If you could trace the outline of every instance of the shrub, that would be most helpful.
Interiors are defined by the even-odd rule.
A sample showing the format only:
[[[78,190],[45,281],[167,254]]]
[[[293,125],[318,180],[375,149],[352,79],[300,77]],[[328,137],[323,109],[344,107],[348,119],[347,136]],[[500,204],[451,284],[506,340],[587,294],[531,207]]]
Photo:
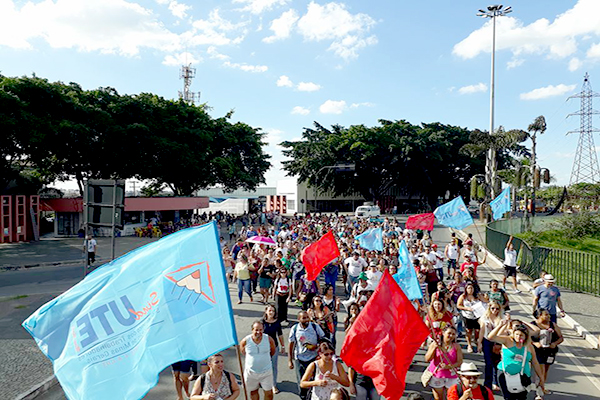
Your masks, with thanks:
[[[585,211],[580,213],[564,217],[554,224],[556,229],[563,231],[566,236],[570,238],[600,237],[600,215],[590,213],[590,212]]]

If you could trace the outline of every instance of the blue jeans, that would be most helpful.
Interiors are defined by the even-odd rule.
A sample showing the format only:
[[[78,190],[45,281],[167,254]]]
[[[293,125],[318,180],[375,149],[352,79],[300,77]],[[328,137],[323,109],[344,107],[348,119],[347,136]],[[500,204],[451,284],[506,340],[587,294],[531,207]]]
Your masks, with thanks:
[[[497,365],[499,361],[499,355],[494,354],[493,351],[494,343],[484,338],[483,341],[483,352],[485,364],[485,371],[484,386],[485,386],[491,389],[493,384],[497,384]]]
[[[277,344],[277,339],[275,340],[276,346],[275,352],[272,358],[271,362],[272,360],[273,381],[274,387],[277,387],[277,383],[278,365],[279,347]]]
[[[379,400],[380,396],[377,391],[374,387],[372,388],[367,389],[359,385],[356,385],[356,400]]]
[[[358,282],[358,276],[354,277],[350,275],[348,275],[347,284],[347,293],[350,294],[355,283]]]
[[[335,291],[336,287],[335,286],[337,281],[338,275],[338,273],[333,273],[335,274],[324,274],[325,279],[325,283],[326,285],[330,285],[334,288],[333,289],[335,295]]]
[[[250,279],[244,280],[238,279],[238,296],[240,301],[242,301],[243,291],[247,293],[249,297],[252,297],[251,290],[251,281]]]

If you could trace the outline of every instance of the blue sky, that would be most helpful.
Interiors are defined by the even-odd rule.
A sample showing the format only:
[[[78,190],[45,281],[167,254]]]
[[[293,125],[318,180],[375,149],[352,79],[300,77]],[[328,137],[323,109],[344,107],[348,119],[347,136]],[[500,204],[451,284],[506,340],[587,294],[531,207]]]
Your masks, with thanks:
[[[178,73],[182,63],[192,63],[198,72],[191,86],[212,109],[211,114],[218,117],[235,108],[234,120],[244,121],[267,132],[268,151],[273,157],[274,167],[266,176],[268,186],[285,176],[278,163],[283,159],[277,142],[301,138],[302,129],[317,121],[324,125],[377,124],[378,119],[405,119],[414,124],[437,121],[483,131],[489,129],[489,100],[491,28],[488,21],[474,15],[488,3],[476,1],[417,1],[395,0],[352,1],[232,0],[219,1],[161,0],[62,0],[30,1],[0,0],[0,71],[9,77],[36,74],[52,81],[77,82],[87,89],[110,85],[122,93],[150,92],[174,99],[183,86]],[[496,64],[496,126],[525,129],[538,115],[545,115],[549,129],[539,140],[539,165],[550,169],[559,184],[568,184],[578,137],[565,132],[579,128],[578,117],[566,119],[566,115],[579,110],[579,101],[565,99],[580,90],[585,72],[589,72],[591,83],[600,93],[600,0],[516,0],[510,3],[514,13],[498,18]],[[596,148],[600,148],[600,137],[595,133]]]

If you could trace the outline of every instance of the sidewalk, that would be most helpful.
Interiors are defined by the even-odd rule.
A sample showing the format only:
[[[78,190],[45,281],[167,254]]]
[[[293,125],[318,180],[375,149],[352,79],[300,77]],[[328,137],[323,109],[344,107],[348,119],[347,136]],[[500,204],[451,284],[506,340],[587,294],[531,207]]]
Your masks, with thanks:
[[[43,266],[74,264],[84,264],[86,255],[83,251],[83,239],[75,238],[42,238],[42,240],[35,242],[14,243],[0,244],[0,269],[6,269],[10,270]],[[139,247],[157,240],[157,238],[142,238],[141,237],[117,237],[115,241],[115,256],[117,257]],[[97,242],[96,264],[103,264],[111,259],[111,238],[96,238]]]
[[[582,293],[577,293],[561,287],[560,280],[557,284],[561,291],[561,297],[567,316],[563,321],[585,338],[590,345],[597,349],[599,348],[600,326],[600,297]],[[471,233],[475,242],[481,244],[482,239],[485,240],[485,224],[477,221],[475,225],[472,225],[464,229],[465,234]],[[503,260],[496,257],[492,254],[488,253],[487,264],[497,270],[499,274],[503,274]],[[532,285],[533,280],[529,277],[523,274],[519,274],[519,281],[526,289]],[[481,234],[482,238],[478,235]]]

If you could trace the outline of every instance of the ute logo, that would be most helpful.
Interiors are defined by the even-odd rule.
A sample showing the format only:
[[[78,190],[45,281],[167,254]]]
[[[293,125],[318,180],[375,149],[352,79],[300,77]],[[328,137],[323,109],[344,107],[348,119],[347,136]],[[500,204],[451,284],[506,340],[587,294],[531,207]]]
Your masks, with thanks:
[[[164,294],[168,308],[174,322],[179,322],[199,314],[212,308],[217,303],[210,272],[210,267],[207,261],[196,263],[181,267],[174,271],[168,272],[164,275]]]

